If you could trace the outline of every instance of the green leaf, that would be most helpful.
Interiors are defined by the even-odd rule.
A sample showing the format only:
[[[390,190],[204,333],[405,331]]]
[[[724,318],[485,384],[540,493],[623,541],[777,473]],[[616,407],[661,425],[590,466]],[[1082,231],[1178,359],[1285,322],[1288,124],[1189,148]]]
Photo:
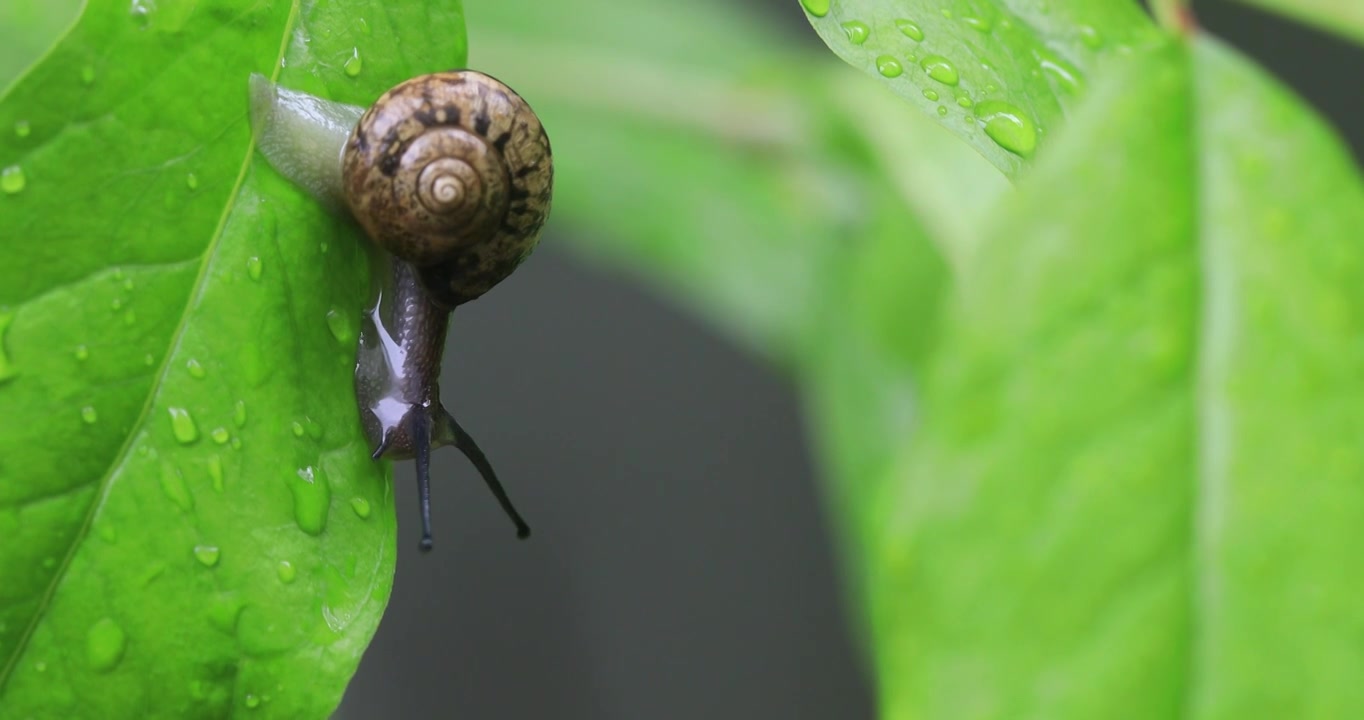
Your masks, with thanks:
[[[1276,11],[1326,30],[1335,32],[1353,39],[1364,44],[1364,5],[1356,0],[1241,0],[1250,4]]]
[[[659,0],[626,4],[605,0],[568,5],[508,0],[478,6],[472,61],[517,86],[551,127],[556,156],[555,225],[570,229],[576,247],[597,261],[642,273],[748,347],[792,365],[804,362],[809,342],[822,342],[816,327],[825,313],[826,289],[845,265],[840,256],[882,225],[881,215],[910,212],[951,242],[962,237],[971,214],[1003,189],[997,174],[952,138],[823,53],[795,52],[759,18],[730,3],[701,1],[680,5]],[[895,149],[927,160],[909,167],[875,145],[894,127]]]
[[[888,718],[941,717],[1153,718],[1352,717],[1364,711],[1361,580],[1347,568],[1364,548],[1364,431],[1357,403],[1364,374],[1364,302],[1358,290],[1364,278],[1364,183],[1338,138],[1298,100],[1244,60],[1206,38],[1144,51],[1097,86],[1050,153],[994,219],[984,244],[953,289],[944,337],[925,380],[921,427],[863,523],[880,546],[871,562],[871,607],[883,711]]]
[[[784,51],[780,37],[740,10],[713,3],[620,2],[600,0],[571,4],[510,0],[480,5],[471,61],[513,85],[536,109],[551,131],[556,161],[555,225],[570,229],[577,246],[598,262],[639,270],[750,347],[771,356],[791,358],[814,316],[818,284],[838,230],[859,221],[860,199],[838,183],[847,173],[817,147],[825,128],[800,95],[784,91],[794,68],[808,68],[810,56]]]
[[[824,42],[849,64],[882,80],[891,90],[944,125],[1012,179],[1029,165],[1034,153],[1059,128],[1095,68],[1106,56],[1128,52],[1156,36],[1152,23],[1132,0],[1008,0],[996,3],[977,0],[953,0],[947,3],[923,0],[801,0],[808,18]]]
[[[356,334],[369,285],[360,235],[282,180],[254,152],[247,117],[247,78],[252,71],[275,75],[282,84],[365,105],[387,87],[413,74],[464,64],[463,19],[458,2],[390,9],[376,0],[292,5],[203,0],[176,4],[91,3],[74,29],[0,101],[0,167],[10,167],[0,199],[0,328],[0,578],[0,703],[7,717],[99,715],[105,717],[325,716],[335,705],[376,627],[391,586],[395,552],[392,495],[385,466],[369,461],[351,386]],[[364,71],[352,78],[343,68],[358,53]]]

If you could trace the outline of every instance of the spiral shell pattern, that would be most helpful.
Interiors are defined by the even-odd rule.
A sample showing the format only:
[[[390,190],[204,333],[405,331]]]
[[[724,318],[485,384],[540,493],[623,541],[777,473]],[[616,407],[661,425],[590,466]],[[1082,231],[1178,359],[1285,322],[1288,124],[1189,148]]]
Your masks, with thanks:
[[[538,118],[522,98],[498,80],[474,71],[453,71],[422,76],[403,82],[383,95],[362,117],[343,152],[343,183],[347,204],[373,241],[394,256],[413,264],[434,302],[450,308],[478,297],[512,272],[533,250],[550,207],[553,169],[549,141]]]

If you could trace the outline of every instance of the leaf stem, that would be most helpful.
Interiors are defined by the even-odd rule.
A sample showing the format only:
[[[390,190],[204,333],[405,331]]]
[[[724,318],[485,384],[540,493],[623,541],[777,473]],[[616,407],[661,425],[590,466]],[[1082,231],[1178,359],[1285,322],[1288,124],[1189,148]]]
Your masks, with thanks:
[[[1189,35],[1197,30],[1197,23],[1189,4],[1189,0],[1151,0],[1152,11],[1159,25],[1175,35]]]

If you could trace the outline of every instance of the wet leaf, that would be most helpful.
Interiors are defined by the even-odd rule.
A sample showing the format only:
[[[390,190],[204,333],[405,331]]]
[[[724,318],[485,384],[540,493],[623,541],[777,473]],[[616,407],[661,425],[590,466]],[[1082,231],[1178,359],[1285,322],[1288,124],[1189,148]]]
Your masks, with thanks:
[[[1364,548],[1364,467],[1359,450],[1364,307],[1358,289],[1364,276],[1364,183],[1338,138],[1298,100],[1241,58],[1207,38],[1144,52],[1099,85],[1046,158],[995,218],[981,248],[952,291],[942,342],[929,365],[917,435],[865,520],[867,536],[881,537],[872,568],[873,635],[885,717],[1331,718],[1360,713],[1360,580],[1342,568]]]
[[[96,706],[103,717],[221,717],[250,711],[257,717],[323,717],[335,706],[376,626],[391,587],[395,552],[392,495],[384,467],[369,461],[351,388],[355,332],[368,289],[366,261],[357,232],[280,179],[254,152],[247,117],[247,78],[252,71],[275,76],[284,85],[363,105],[399,79],[463,63],[463,18],[458,2],[400,9],[362,0],[317,4],[205,0],[188,3],[91,3],[72,32],[0,100],[0,166],[9,168],[0,198],[0,298],[4,379],[0,381],[0,660],[0,703],[7,716],[80,716]],[[358,52],[364,71],[353,77],[343,67]],[[357,497],[374,509],[365,518],[350,509]]]
[[[1009,177],[1017,177],[1060,128],[1102,60],[1154,40],[1155,30],[1137,3],[1130,0],[1008,0],[1004,2],[903,0],[801,0],[808,19],[825,42],[843,60],[881,80],[888,88],[959,136]]]

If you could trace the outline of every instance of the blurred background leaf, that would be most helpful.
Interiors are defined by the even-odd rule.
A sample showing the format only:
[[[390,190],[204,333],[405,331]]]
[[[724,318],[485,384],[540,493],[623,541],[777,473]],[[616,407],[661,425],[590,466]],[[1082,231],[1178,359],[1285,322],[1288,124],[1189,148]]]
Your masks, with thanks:
[[[925,380],[924,420],[878,507],[884,542],[873,562],[873,629],[885,717],[1202,717],[1336,717],[1364,706],[1356,677],[1364,652],[1352,639],[1364,626],[1360,581],[1337,564],[1364,551],[1364,467],[1357,450],[1364,422],[1354,403],[1364,364],[1356,339],[1364,330],[1364,305],[1358,293],[1364,261],[1357,228],[1364,222],[1364,184],[1338,137],[1293,95],[1215,40],[1200,38],[1142,52],[1099,83],[1055,148],[990,222],[983,247],[954,290],[939,351]]]

